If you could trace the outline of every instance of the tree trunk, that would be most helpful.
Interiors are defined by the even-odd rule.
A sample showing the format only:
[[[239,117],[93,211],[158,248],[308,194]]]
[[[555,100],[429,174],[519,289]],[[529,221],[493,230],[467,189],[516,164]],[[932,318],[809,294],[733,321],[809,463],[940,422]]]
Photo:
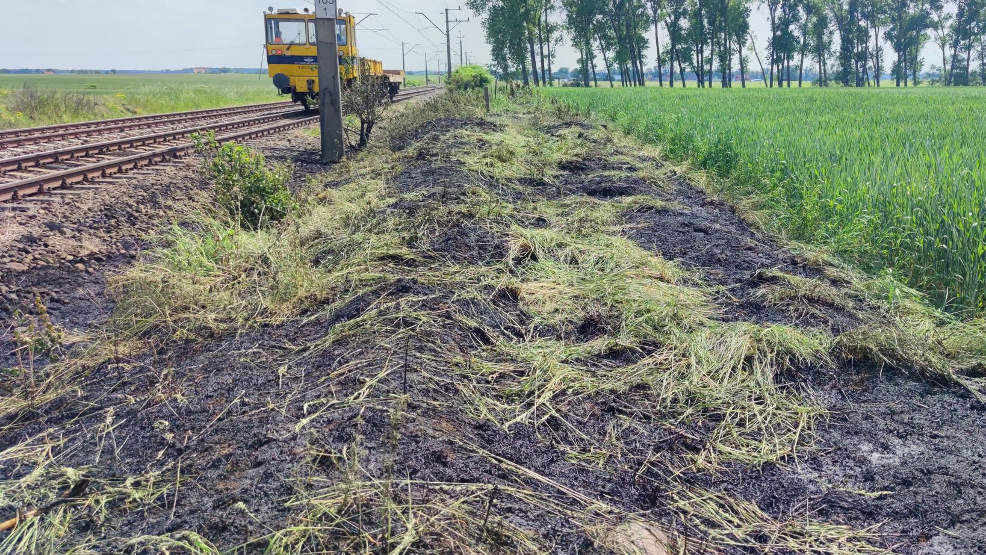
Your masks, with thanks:
[[[526,25],[526,33],[529,50],[531,67],[532,71],[534,85],[535,87],[539,86],[539,81],[537,59],[535,49],[533,32],[530,25]]]
[[[893,47],[897,56],[897,58],[894,69],[895,79],[895,87],[901,87],[901,76],[902,54],[900,48],[900,38],[895,38]]]
[[[631,86],[635,86],[639,83],[638,70],[636,60],[636,56],[635,49],[631,43],[629,43],[627,48],[629,56],[629,60],[630,68],[629,81],[631,84]]]
[[[942,72],[941,78],[942,84],[947,85],[946,77],[947,69],[947,45],[943,40],[940,44],[942,55]]]
[[[631,66],[631,82],[633,86],[637,86],[639,83],[639,76],[637,64],[637,59],[636,48],[633,40],[632,40],[629,28],[629,20],[626,24],[627,28],[626,36],[627,46],[627,51],[629,55],[629,62]]]
[[[551,29],[549,19],[549,15],[550,3],[546,3],[545,8],[545,28],[547,47],[548,75],[549,83],[550,87],[554,85],[554,80],[552,68],[552,56],[551,33]]]
[[[770,10],[770,19],[771,37],[768,45],[770,66],[770,76],[769,87],[772,88],[774,81],[774,64],[777,57],[776,54],[776,8]],[[764,79],[766,82],[766,75]]]
[[[615,86],[612,75],[611,67],[605,49],[601,40],[601,38],[597,33],[597,39],[599,43],[600,49],[604,58],[604,62],[606,66],[608,79],[612,89],[616,87]]]
[[[704,59],[704,45],[700,43],[696,49],[696,56],[695,63],[696,75],[699,87],[704,88],[705,84]]]
[[[657,55],[658,75],[659,87],[663,87],[664,83],[663,78],[663,62],[661,58],[659,31],[657,14],[655,11],[653,23],[654,22],[655,43]]]
[[[802,39],[802,43],[800,52],[800,56],[798,78],[798,87],[802,88],[803,84],[804,62],[806,47],[807,46],[805,37],[803,35]]]
[[[541,81],[545,86],[547,83],[547,79],[545,63],[545,51],[544,47],[543,18],[542,14],[539,10],[538,17],[538,37],[541,71]]]
[[[643,58],[642,50],[634,39],[633,28],[631,24],[636,25],[636,20],[628,18],[626,24],[626,32],[631,58],[631,63],[634,68],[634,73],[636,77],[635,84],[642,87],[645,86],[645,80]]]
[[[589,88],[589,56],[591,56],[591,44],[588,38],[585,38],[583,44],[582,65],[583,83],[585,88]]]
[[[709,61],[709,68],[707,76],[707,87],[712,89],[712,84],[714,71],[715,55],[715,36],[714,29],[710,28],[708,33],[712,35],[709,42],[709,53],[708,57]]]
[[[820,33],[816,38],[816,47],[817,49],[816,54],[818,66],[818,74],[817,78],[818,86],[824,86],[825,82],[823,78],[823,51],[822,36]]]
[[[903,78],[904,86],[905,88],[908,87],[908,73],[907,75],[908,62],[907,49],[905,48],[902,53],[903,55],[903,62],[901,66],[901,70]]]
[[[787,74],[787,87],[791,89],[792,81],[792,74],[791,61],[792,57],[790,52],[786,54]]]
[[[741,88],[746,88],[745,68],[743,52],[743,45],[745,41],[742,37],[737,37],[736,46],[737,44],[737,52],[740,69],[741,83]]]
[[[981,39],[980,44],[980,64],[979,68],[980,72],[980,85],[986,85],[986,39]]]
[[[874,35],[875,41],[874,58],[875,60],[874,75],[875,82],[878,89],[881,85],[881,79],[882,67],[880,39],[879,37],[880,31],[879,26],[878,28],[874,22]]]
[[[682,88],[686,88],[687,86],[685,79],[685,72],[681,58],[680,51],[678,54],[678,59],[679,73],[681,85]]]
[[[956,33],[952,43],[952,57],[948,74],[947,85],[954,85],[955,82],[954,78],[954,74],[956,66],[956,62],[960,41],[960,36]],[[958,16],[955,17],[958,19]]]
[[[751,36],[751,43],[756,57],[762,73],[762,77],[766,87],[767,84],[767,74],[762,63],[762,61],[758,53],[755,42]]]
[[[673,40],[673,35],[669,32],[669,49],[670,47],[669,56],[669,87],[674,89],[675,71],[675,58],[676,49],[675,44]]]
[[[724,48],[723,50],[726,62],[726,65],[723,77],[723,86],[730,88],[732,87],[733,78],[732,65],[731,39],[732,35],[727,32],[725,39]]]
[[[863,80],[866,87],[871,87],[871,82],[870,78],[869,69],[871,59],[869,47],[869,42],[868,27],[867,30],[867,35],[863,50]]]
[[[911,61],[912,73],[912,86],[918,86],[918,65],[919,55],[916,49],[912,53],[910,57]]]
[[[971,75],[970,71],[971,67],[972,47],[973,42],[971,37],[970,37],[967,44],[966,54],[965,77],[965,85],[968,86],[972,84],[971,79]]]
[[[590,61],[593,82],[595,87],[599,87],[597,73],[594,61],[594,56],[592,56],[589,61]]]

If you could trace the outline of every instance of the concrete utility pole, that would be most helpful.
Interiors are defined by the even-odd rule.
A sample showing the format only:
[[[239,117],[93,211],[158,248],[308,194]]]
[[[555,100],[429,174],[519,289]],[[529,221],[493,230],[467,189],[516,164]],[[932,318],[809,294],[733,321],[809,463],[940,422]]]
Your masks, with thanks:
[[[443,52],[439,51],[434,52],[436,57],[437,75],[436,80],[440,85],[442,81],[442,75],[441,77],[442,70],[441,63],[442,65]]]
[[[464,61],[463,52],[464,54],[463,47],[463,43],[462,39],[464,38],[461,32],[460,32],[457,37],[459,41],[460,66],[465,65]]]
[[[403,81],[402,86],[406,88],[407,87],[406,80],[406,55],[412,52],[416,48],[421,44],[416,44],[409,49],[406,49],[406,44],[403,40],[401,43],[402,49],[402,61]]]
[[[449,12],[454,11],[462,11],[461,7],[452,9],[446,8],[445,11],[446,26],[444,31],[436,24],[423,12],[415,12],[424,17],[441,33],[446,37],[447,76],[451,78],[452,68],[451,41],[451,30],[460,23],[469,22],[469,17],[465,20],[450,20]]]
[[[316,12],[316,34],[319,81],[319,94],[321,137],[321,163],[338,162],[344,157],[343,119],[341,104],[341,90],[336,25],[338,10],[336,0],[315,0]]]
[[[461,7],[454,9],[445,8],[446,24],[446,33],[445,31],[447,46],[447,77],[451,79],[452,69],[451,44],[451,37],[450,35],[452,27],[449,25],[453,23],[457,25],[457,24],[470,21],[469,19],[463,20],[449,20],[449,11],[462,11]],[[461,66],[461,59],[460,64]]]

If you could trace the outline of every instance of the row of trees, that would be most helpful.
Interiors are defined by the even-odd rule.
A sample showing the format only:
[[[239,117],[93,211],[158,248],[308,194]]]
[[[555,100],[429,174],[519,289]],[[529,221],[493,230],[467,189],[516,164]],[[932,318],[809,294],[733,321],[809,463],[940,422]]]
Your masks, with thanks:
[[[941,53],[940,82],[946,85],[986,84],[986,0],[468,0],[468,6],[482,17],[497,72],[520,76],[527,85],[553,83],[552,61],[555,49],[566,37],[580,54],[577,73],[584,87],[604,74],[613,87],[617,78],[625,86],[643,86],[647,75],[646,62],[653,55],[659,86],[685,86],[687,73],[702,87],[712,86],[715,81],[727,88],[737,81],[744,87],[751,72],[751,56],[768,86],[801,86],[810,67],[819,86],[835,82],[848,86],[881,86],[881,76],[891,74],[896,86],[915,85],[926,68],[922,52],[931,40]],[[751,32],[750,20],[755,8],[762,8],[770,28],[762,54]],[[657,52],[649,53],[652,33]]]

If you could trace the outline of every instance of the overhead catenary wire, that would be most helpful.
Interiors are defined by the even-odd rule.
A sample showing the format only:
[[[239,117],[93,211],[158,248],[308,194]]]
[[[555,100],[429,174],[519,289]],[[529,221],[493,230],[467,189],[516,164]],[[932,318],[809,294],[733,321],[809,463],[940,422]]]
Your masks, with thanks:
[[[381,30],[373,29],[363,29],[363,30],[371,32],[377,35],[387,41],[395,45],[400,46],[401,44],[400,42],[382,33]]]
[[[411,14],[411,12],[393,6],[386,0],[376,0],[377,3],[387,10],[404,23],[416,31],[423,39],[434,47],[438,47],[440,45],[434,41],[420,29],[397,11],[401,10]]]

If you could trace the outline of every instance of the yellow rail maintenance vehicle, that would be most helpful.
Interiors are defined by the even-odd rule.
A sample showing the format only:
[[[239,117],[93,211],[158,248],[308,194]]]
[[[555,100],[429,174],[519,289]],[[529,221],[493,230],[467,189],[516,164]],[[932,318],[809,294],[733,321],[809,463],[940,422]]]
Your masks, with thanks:
[[[270,9],[264,13],[268,72],[280,94],[290,94],[293,102],[301,103],[307,111],[317,101],[319,88],[315,16],[306,9],[301,13],[294,9]],[[378,81],[381,87],[385,87],[392,98],[397,94],[402,81],[385,73],[381,61],[360,57],[356,44],[355,17],[340,10],[336,25],[341,80],[344,87],[350,85],[360,77],[356,63],[364,67],[362,74]]]

